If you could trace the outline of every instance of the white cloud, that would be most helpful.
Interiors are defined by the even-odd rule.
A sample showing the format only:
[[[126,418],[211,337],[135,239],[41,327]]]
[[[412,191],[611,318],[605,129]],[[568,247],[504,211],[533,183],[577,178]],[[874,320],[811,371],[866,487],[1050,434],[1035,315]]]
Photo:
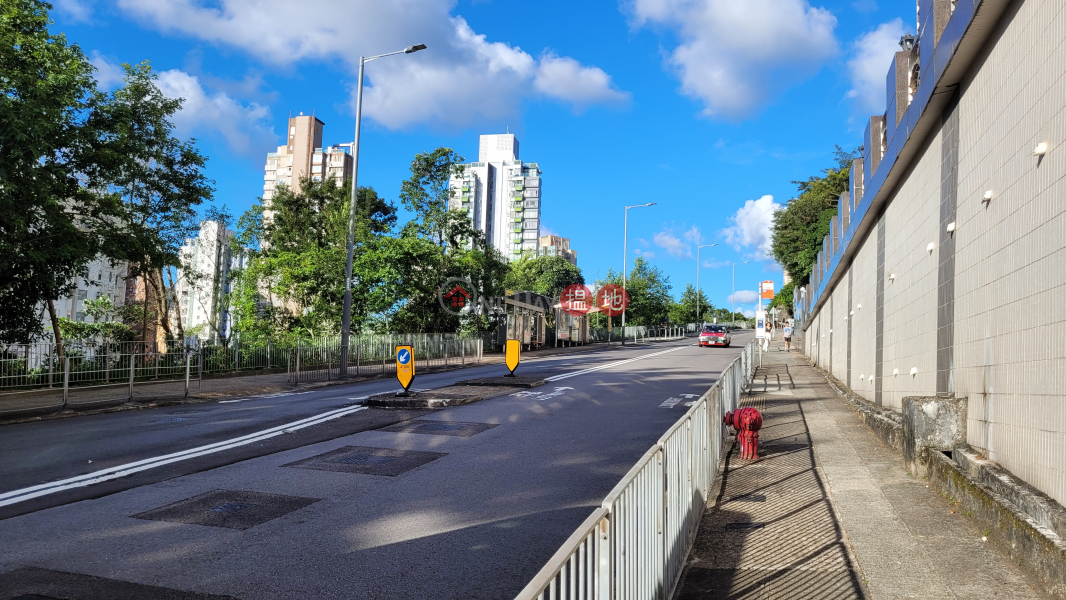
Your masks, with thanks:
[[[750,248],[753,252],[751,258],[758,260],[767,260],[772,259],[772,233],[773,215],[776,211],[781,210],[784,206],[774,202],[772,195],[765,195],[756,200],[748,200],[730,219],[732,225],[721,232],[726,242],[732,245],[738,252],[743,248]]]
[[[197,78],[179,70],[169,70],[158,73],[157,85],[164,94],[172,98],[184,98],[182,108],[173,118],[176,131],[181,136],[199,136],[220,134],[234,151],[243,154],[259,154],[277,144],[277,137],[270,125],[270,109],[257,103],[243,104],[223,93],[210,94],[204,89]]]
[[[697,226],[693,225],[690,229],[686,230],[683,234],[683,237],[688,241],[694,244],[700,244],[702,241],[702,235],[700,231]]]
[[[833,14],[824,8],[814,7],[804,0],[623,0],[623,10],[629,14],[634,28],[649,25],[664,27],[675,34],[680,43],[666,58],[667,65],[677,71],[683,93],[703,101],[705,115],[739,119],[755,113],[787,87],[811,76],[818,71],[823,63],[839,51],[834,32],[837,21]]]
[[[410,55],[392,56],[367,64],[363,114],[392,129],[421,124],[461,126],[518,116],[524,98],[543,97],[565,102],[580,110],[592,104],[615,104],[627,100],[629,95],[614,88],[608,75],[598,68],[583,66],[574,59],[546,53],[538,60],[520,48],[501,42],[492,42],[472,29],[463,18],[450,16],[455,0],[392,0],[388,2],[329,2],[312,10],[287,0],[221,0],[209,3],[202,0],[117,0],[120,7],[133,17],[164,32],[182,34],[224,46],[235,47],[271,65],[291,69],[309,62],[344,61],[353,77],[358,69],[358,57],[398,50],[415,43],[425,43],[429,49]],[[343,94],[339,89],[322,91],[326,98]],[[354,85],[349,85],[350,102],[354,108]]]
[[[716,260],[713,259],[709,260],[705,260],[701,263],[703,267],[712,269],[719,268],[726,266],[730,266],[732,264],[730,261],[722,260]]]
[[[676,258],[692,258],[692,253],[688,244],[683,241],[669,230],[665,230],[655,234],[654,239],[655,244],[667,251],[667,253]]]
[[[221,135],[233,151],[243,154],[259,154],[265,151],[271,151],[277,144],[278,137],[270,125],[271,115],[269,107],[254,102],[243,104],[222,92],[209,93],[197,77],[180,70],[175,69],[157,73],[157,85],[166,97],[184,99],[181,110],[172,117],[176,132],[180,137]],[[117,88],[124,80],[124,72],[121,66],[109,60],[96,51],[92,51],[90,61],[97,70],[96,79],[104,90]]]
[[[634,253],[638,255],[646,258],[651,259],[655,258],[656,253],[638,248],[634,250]]]
[[[755,316],[756,311],[752,309],[742,309],[738,311],[746,317],[749,318],[754,318]]]
[[[878,114],[884,112],[886,104],[886,87],[887,75],[895,52],[899,51],[899,39],[905,32],[903,23],[900,17],[879,26],[856,39],[851,45],[851,57],[847,62],[851,83],[851,87],[846,94],[846,98],[853,98],[858,109],[870,114]]]
[[[53,5],[61,13],[72,23],[87,22],[91,21],[92,11],[91,2],[84,0],[52,0]]]
[[[94,50],[91,54],[90,62],[97,70],[95,77],[101,89],[108,90],[115,88],[124,81],[125,73],[120,65],[109,61],[97,51]]]
[[[630,93],[617,90],[613,87],[610,76],[597,67],[585,67],[572,58],[556,56],[550,52],[540,58],[533,85],[536,90],[542,94],[568,102],[574,105],[575,110],[580,110],[592,104],[622,104],[629,101]]]
[[[744,304],[753,303],[758,300],[758,292],[751,290],[738,290],[733,294],[729,295],[727,299],[732,304]]]

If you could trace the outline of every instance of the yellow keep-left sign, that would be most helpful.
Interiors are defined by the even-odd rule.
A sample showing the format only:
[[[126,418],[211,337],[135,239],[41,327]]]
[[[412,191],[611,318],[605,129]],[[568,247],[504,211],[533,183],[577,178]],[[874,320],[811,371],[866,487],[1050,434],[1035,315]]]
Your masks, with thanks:
[[[400,345],[396,347],[395,357],[396,359],[396,375],[399,383],[403,386],[405,393],[415,378],[415,363],[412,345]]]
[[[521,343],[519,340],[509,339],[506,341],[505,352],[505,359],[506,365],[511,372],[512,375],[520,362]]]

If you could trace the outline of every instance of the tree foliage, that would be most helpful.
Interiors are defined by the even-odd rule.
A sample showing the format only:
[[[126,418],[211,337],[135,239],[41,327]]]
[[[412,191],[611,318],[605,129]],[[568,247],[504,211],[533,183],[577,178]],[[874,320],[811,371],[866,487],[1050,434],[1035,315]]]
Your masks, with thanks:
[[[626,292],[629,298],[629,303],[626,313],[626,325],[656,326],[668,319],[673,303],[669,278],[660,268],[652,266],[644,257],[637,257],[632,268],[625,281]],[[605,277],[597,282],[597,287],[610,283],[623,285],[622,276],[610,268]]]
[[[784,209],[774,213],[772,247],[775,258],[796,282],[803,286],[809,282],[814,262],[822,248],[823,240],[830,229],[832,217],[837,214],[837,203],[841,194],[848,188],[851,163],[855,155],[837,147],[835,154],[836,167],[823,170],[823,176],[810,178],[805,181],[794,181],[800,193],[788,202]]]
[[[65,36],[49,34],[48,4],[37,0],[6,0],[0,4],[0,191],[0,342],[28,341],[41,333],[38,307],[73,291],[77,277],[88,277],[88,264],[113,240],[115,219],[121,215],[121,206],[112,195],[102,193],[98,141],[100,133],[91,117],[104,99],[95,87],[94,70],[78,46],[68,43]],[[54,331],[59,333],[54,307],[49,304]]]
[[[509,289],[534,292],[558,300],[563,290],[569,285],[585,283],[581,270],[564,258],[557,256],[546,256],[532,257],[527,255],[510,264],[509,272],[504,280],[505,286]]]
[[[692,284],[688,284],[677,302],[672,305],[669,314],[671,323],[676,324],[699,323],[700,315],[705,316],[714,312],[714,306],[700,289],[698,296],[696,289]]]

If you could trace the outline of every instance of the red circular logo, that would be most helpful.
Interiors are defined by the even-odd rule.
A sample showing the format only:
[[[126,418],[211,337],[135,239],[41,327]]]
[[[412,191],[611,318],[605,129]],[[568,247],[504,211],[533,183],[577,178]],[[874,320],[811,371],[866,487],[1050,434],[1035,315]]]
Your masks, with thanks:
[[[592,309],[594,300],[593,294],[590,288],[582,284],[573,284],[565,288],[562,293],[560,299],[560,304],[563,311],[571,315],[578,316],[586,314]]]
[[[622,286],[615,284],[607,284],[600,288],[596,293],[596,303],[602,313],[612,317],[620,316],[624,313],[628,305],[629,301],[628,295]]]

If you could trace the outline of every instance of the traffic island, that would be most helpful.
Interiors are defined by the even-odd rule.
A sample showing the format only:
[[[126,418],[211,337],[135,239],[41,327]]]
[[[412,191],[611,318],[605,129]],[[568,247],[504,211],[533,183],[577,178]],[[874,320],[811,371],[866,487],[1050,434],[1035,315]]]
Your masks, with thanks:
[[[515,377],[502,376],[497,377],[487,377],[460,381],[455,384],[458,386],[483,386],[500,387],[523,388],[531,388],[540,386],[546,383],[544,379],[533,377],[513,376]]]
[[[378,394],[367,398],[365,402],[366,406],[381,408],[443,408],[476,402],[503,394],[512,391],[513,387],[501,386],[483,386],[455,385],[432,390],[411,391],[406,395],[400,395],[396,393]]]

